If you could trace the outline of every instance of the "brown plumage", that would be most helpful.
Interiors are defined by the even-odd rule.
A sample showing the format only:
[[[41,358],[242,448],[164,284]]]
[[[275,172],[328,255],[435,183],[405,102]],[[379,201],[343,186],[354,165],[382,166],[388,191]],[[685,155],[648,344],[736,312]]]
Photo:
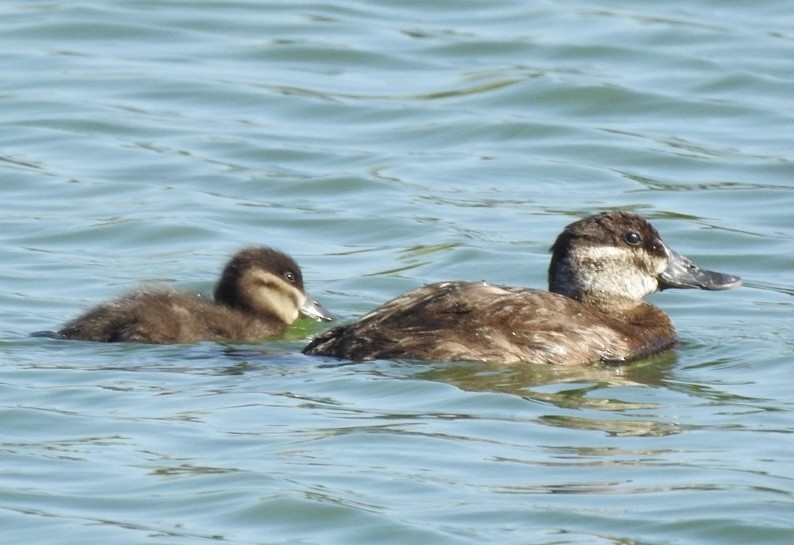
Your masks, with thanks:
[[[267,247],[251,247],[238,252],[227,264],[216,288],[213,301],[189,293],[166,289],[148,289],[131,293],[93,308],[65,325],[58,333],[63,338],[104,342],[188,343],[208,340],[216,341],[227,340],[250,342],[281,334],[301,313],[320,319],[330,319],[330,315],[306,295],[300,268],[288,255]]]
[[[443,361],[488,361],[508,363],[525,362],[566,365],[596,362],[621,362],[641,358],[669,348],[676,342],[675,330],[666,313],[642,300],[649,293],[670,287],[712,289],[726,289],[740,284],[737,277],[702,270],[667,247],[652,226],[638,215],[617,211],[591,216],[567,226],[553,246],[549,277],[550,292],[527,288],[490,285],[482,282],[444,282],[427,285],[393,299],[351,325],[337,327],[319,335],[304,349],[305,353],[355,360],[396,359]]]

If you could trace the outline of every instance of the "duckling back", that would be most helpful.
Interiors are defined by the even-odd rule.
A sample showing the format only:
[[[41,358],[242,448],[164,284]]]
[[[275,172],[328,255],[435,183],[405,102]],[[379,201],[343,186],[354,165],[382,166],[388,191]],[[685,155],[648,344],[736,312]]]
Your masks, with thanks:
[[[151,290],[132,293],[93,308],[65,325],[59,332],[63,338],[103,342],[137,342],[161,344],[174,343],[190,343],[202,341],[236,340],[250,342],[282,333],[288,325],[278,319],[261,316],[253,317],[188,293],[163,290]]]

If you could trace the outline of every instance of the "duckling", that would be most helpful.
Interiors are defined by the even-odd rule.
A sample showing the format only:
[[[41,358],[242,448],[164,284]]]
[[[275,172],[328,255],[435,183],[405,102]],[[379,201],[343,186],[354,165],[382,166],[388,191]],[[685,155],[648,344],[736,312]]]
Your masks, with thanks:
[[[261,340],[281,333],[302,314],[318,320],[331,320],[333,316],[305,293],[301,269],[292,258],[274,249],[266,247],[249,247],[235,254],[226,265],[214,293],[214,302],[189,293],[166,289],[146,289],[131,293],[93,308],[67,323],[58,333],[61,338],[102,342],[191,343],[202,341],[234,341],[251,342]]]
[[[314,338],[302,352],[351,360],[394,359],[443,361],[477,361],[577,365],[600,362],[626,362],[646,357],[671,348],[676,343],[676,332],[670,319],[662,310],[642,300],[650,293],[670,288],[729,289],[741,285],[740,277],[701,269],[666,245],[652,225],[638,215],[623,211],[611,211],[587,217],[568,225],[554,242],[548,275],[549,291],[462,281],[443,282],[426,285],[395,298],[350,325],[333,328]]]

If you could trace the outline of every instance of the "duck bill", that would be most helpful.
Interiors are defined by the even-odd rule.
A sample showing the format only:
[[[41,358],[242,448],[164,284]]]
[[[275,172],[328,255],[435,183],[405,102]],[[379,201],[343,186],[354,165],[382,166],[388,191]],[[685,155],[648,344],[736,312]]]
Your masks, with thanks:
[[[731,289],[740,286],[742,282],[740,277],[723,273],[702,269],[687,258],[666,247],[668,261],[666,269],[658,276],[659,290],[673,288],[688,289],[721,290]]]
[[[337,318],[335,315],[326,309],[318,302],[314,300],[309,296],[307,295],[306,300],[299,310],[303,316],[312,318],[318,321],[331,321]]]

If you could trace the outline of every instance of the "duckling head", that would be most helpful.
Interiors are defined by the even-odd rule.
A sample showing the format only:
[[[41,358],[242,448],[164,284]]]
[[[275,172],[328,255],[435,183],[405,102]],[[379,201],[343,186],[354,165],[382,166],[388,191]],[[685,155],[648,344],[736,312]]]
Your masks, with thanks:
[[[308,296],[305,291],[301,269],[291,257],[277,250],[266,247],[251,247],[240,251],[227,263],[214,294],[215,302],[247,313],[270,316],[290,325],[302,314],[318,320],[332,320],[333,315]]]

